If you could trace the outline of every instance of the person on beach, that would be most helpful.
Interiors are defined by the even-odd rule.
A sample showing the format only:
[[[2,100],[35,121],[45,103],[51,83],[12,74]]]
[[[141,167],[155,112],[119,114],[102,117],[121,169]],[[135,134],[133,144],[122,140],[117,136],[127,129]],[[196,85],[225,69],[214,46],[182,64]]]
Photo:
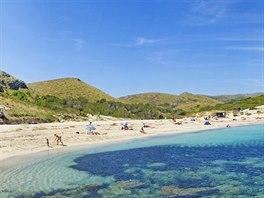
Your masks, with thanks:
[[[60,142],[64,147],[64,145],[62,141],[62,136],[60,136],[56,134],[54,134],[56,143],[57,143],[57,146]]]
[[[121,127],[121,130],[129,130],[128,126],[126,125],[125,125]]]
[[[141,127],[140,132],[144,134],[146,134],[146,132],[145,132],[143,127]]]
[[[49,139],[47,137],[46,139],[46,143],[48,147],[50,147],[49,143]]]
[[[58,146],[59,143],[59,136],[56,134],[54,134],[55,138],[55,142],[56,142]]]
[[[58,139],[60,143],[64,146],[64,145],[62,141],[62,136],[58,136]]]
[[[147,128],[151,126],[147,125],[144,121],[143,123],[143,127],[146,128]]]

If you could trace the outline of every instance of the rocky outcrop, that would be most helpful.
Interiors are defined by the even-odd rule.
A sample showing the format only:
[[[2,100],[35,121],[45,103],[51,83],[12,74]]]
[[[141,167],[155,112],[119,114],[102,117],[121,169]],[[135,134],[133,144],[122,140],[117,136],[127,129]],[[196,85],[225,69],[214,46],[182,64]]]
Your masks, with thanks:
[[[57,121],[61,122],[70,121],[89,121],[89,117],[85,116],[78,115],[74,114],[58,114],[53,116],[55,117]]]
[[[20,88],[25,89],[29,88],[27,86],[23,81],[19,80],[15,80],[13,81],[12,81],[7,84],[9,88],[10,89],[14,90],[18,90]]]
[[[33,124],[46,123],[49,121],[38,118],[19,118],[17,119],[9,119],[11,120],[5,119],[0,119],[0,125],[7,124]]]
[[[2,92],[6,89],[16,90],[21,89],[26,89],[28,88],[25,82],[23,82],[23,81],[16,78],[10,75],[5,72],[0,70],[0,92]]]

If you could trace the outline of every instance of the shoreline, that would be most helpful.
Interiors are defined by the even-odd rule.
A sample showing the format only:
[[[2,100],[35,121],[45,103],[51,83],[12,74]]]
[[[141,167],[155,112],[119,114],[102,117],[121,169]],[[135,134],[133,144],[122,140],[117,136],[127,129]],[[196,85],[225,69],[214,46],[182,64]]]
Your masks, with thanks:
[[[149,138],[157,136],[175,135],[177,134],[194,133],[209,130],[225,128],[228,123],[232,127],[251,125],[264,124],[264,118],[255,119],[260,116],[252,115],[245,119],[242,117],[236,117],[236,121],[231,118],[225,118],[210,121],[211,125],[204,125],[204,120],[196,121],[190,121],[187,118],[179,120],[184,124],[180,125],[176,125],[170,120],[128,120],[129,126],[135,130],[121,130],[120,121],[113,120],[105,121],[94,121],[93,124],[98,132],[106,135],[87,135],[86,132],[85,126],[89,124],[88,122],[51,123],[28,125],[29,124],[21,125],[0,125],[0,132],[1,139],[0,150],[0,158],[1,164],[10,159],[20,158],[22,159],[27,156],[40,153],[47,151],[55,152],[59,150],[77,150],[83,147],[91,148],[108,144],[122,143],[123,142]],[[68,146],[56,145],[54,140],[54,133],[61,135],[63,143]],[[145,134],[139,133],[143,122],[151,127],[144,128]],[[51,147],[47,147],[45,138],[49,138]],[[78,130],[79,134],[75,134]]]

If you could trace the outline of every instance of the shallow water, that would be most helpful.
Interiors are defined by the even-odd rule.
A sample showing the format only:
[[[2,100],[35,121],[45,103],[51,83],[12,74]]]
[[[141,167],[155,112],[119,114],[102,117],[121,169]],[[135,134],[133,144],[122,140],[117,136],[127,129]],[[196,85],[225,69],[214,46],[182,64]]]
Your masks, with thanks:
[[[76,151],[67,151],[43,156],[41,159],[29,161],[8,169],[1,169],[0,178],[0,197],[47,197],[51,196],[60,197],[103,197],[107,198],[114,197],[144,197],[148,198],[155,197],[264,197],[264,125],[232,128],[188,134],[151,138],[133,141],[115,145],[108,145]]]

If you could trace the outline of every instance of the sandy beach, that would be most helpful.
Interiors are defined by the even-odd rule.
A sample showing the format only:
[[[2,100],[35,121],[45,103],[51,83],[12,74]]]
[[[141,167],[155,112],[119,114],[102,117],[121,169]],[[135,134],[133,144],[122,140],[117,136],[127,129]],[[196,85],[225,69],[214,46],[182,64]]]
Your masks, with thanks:
[[[176,124],[171,120],[128,120],[128,124],[129,128],[133,128],[133,130],[121,130],[121,126],[120,124],[122,120],[93,121],[92,125],[96,127],[96,132],[100,132],[100,135],[95,135],[87,134],[86,126],[89,125],[89,122],[74,122],[56,123],[11,125],[0,125],[0,132],[1,139],[0,148],[0,160],[3,160],[12,157],[39,152],[41,151],[68,148],[73,148],[82,145],[95,145],[119,141],[123,141],[160,135],[176,134],[192,132],[211,129],[224,128],[229,124],[232,127],[247,125],[264,124],[264,117],[256,114],[255,115],[224,118],[216,120],[210,120],[211,125],[204,125],[204,120],[190,121],[190,118],[180,119],[182,120],[177,119],[177,122],[182,122],[181,126]],[[62,137],[62,142],[66,145],[64,146],[56,143],[54,134],[57,134]],[[150,127],[144,127],[145,134],[141,133],[140,130],[144,123]],[[47,139],[48,137],[50,147],[47,146]]]

